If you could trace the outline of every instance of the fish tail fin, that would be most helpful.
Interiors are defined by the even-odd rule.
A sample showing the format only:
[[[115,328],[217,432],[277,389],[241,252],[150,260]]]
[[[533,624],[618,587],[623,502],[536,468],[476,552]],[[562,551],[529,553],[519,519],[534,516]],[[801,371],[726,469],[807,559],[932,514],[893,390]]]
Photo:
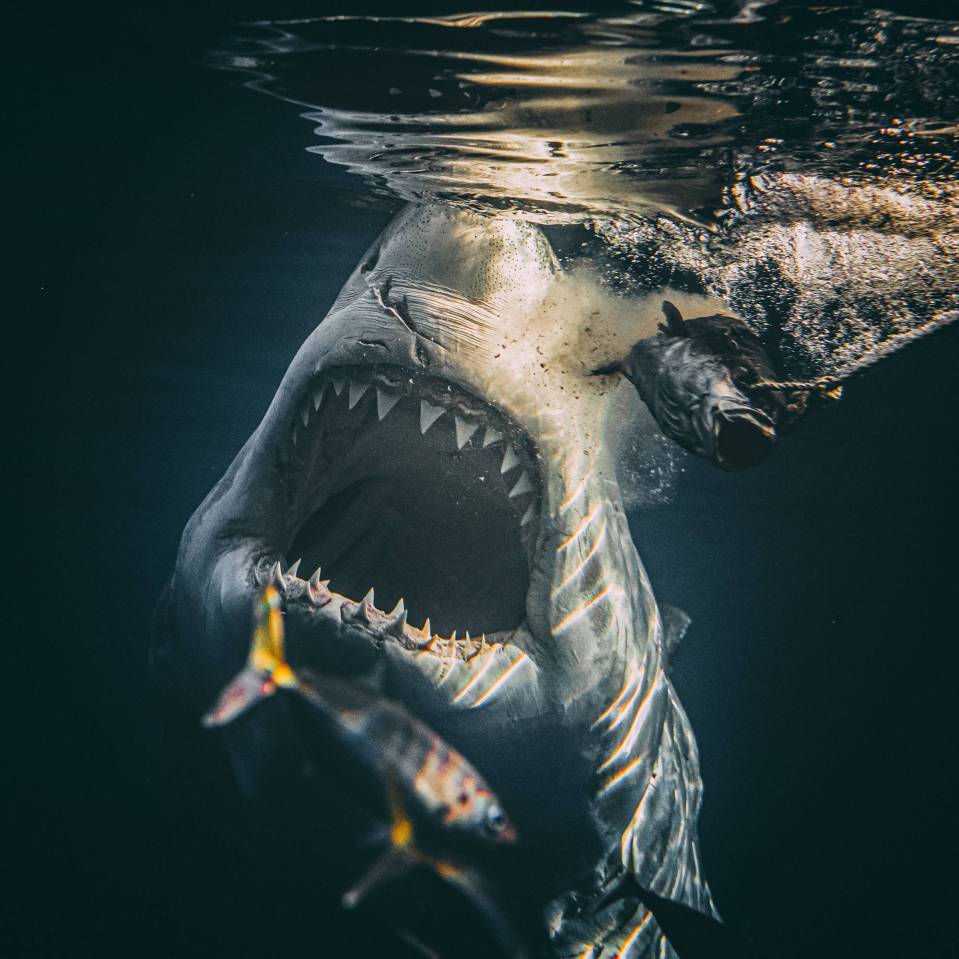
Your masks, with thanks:
[[[254,603],[254,625],[252,642],[248,662],[253,669],[263,672],[271,671],[281,664],[285,664],[285,638],[283,620],[283,600],[279,591],[273,584],[267,584],[259,594]]]
[[[276,684],[268,677],[247,665],[243,670],[234,677],[222,691],[215,704],[203,717],[202,722],[205,727],[212,728],[226,725],[261,701],[271,696],[276,691]]]
[[[272,695],[278,687],[292,688],[299,684],[291,667],[285,662],[285,643],[282,596],[274,585],[268,584],[258,595],[254,604],[254,620],[252,641],[246,665],[222,691],[216,703],[203,717],[203,725],[209,728],[225,725],[259,702]]]

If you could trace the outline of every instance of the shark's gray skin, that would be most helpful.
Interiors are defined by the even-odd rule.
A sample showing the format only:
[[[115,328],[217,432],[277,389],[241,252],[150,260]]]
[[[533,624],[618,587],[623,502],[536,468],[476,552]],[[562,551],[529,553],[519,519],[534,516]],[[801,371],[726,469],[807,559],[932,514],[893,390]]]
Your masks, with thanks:
[[[166,600],[164,654],[177,665],[197,718],[245,661],[252,596],[271,577],[285,592],[287,631],[304,667],[341,676],[379,668],[384,689],[468,757],[500,796],[522,839],[519,849],[525,894],[538,905],[555,956],[673,956],[649,909],[629,900],[591,911],[611,877],[626,870],[654,894],[713,913],[695,836],[702,788],[694,736],[665,670],[668,632],[630,534],[616,478],[616,441],[643,409],[630,385],[589,374],[598,361],[622,355],[642,327],[653,333],[661,299],[588,318],[541,231],[509,217],[487,217],[439,205],[411,207],[400,213],[354,271],[331,309],[298,351],[259,427],[186,526]],[[289,563],[302,554],[306,571],[319,562],[330,580],[302,579]],[[375,586],[384,610],[404,593],[407,607],[383,613],[367,588]]]

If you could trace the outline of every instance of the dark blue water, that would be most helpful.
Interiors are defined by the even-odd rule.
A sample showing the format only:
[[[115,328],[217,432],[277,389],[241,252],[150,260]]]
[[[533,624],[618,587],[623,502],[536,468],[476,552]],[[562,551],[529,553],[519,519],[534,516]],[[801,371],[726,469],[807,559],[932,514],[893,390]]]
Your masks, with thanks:
[[[296,112],[226,81],[208,66],[208,53],[236,30],[226,16],[170,11],[61,19],[12,14],[15,115],[29,156],[4,183],[7,205],[18,213],[11,273],[26,283],[26,298],[7,357],[16,391],[8,416],[14,429],[9,469],[23,481],[11,502],[15,544],[26,545],[12,599],[25,620],[8,640],[24,659],[7,673],[16,708],[8,724],[8,848],[5,867],[0,954],[12,956],[219,955],[220,923],[233,920],[222,881],[230,857],[184,876],[176,845],[198,838],[168,813],[170,783],[146,666],[150,614],[172,564],[182,525],[258,422],[289,360],[397,205],[351,173],[304,151],[308,133]],[[694,622],[676,663],[675,680],[698,737],[706,787],[701,829],[706,871],[723,916],[776,956],[943,957],[957,955],[954,735],[956,549],[959,515],[956,502],[959,333],[955,328],[903,351],[849,388],[842,402],[807,422],[757,470],[729,476],[690,458],[669,500],[635,515],[635,537],[660,599],[687,608]]]

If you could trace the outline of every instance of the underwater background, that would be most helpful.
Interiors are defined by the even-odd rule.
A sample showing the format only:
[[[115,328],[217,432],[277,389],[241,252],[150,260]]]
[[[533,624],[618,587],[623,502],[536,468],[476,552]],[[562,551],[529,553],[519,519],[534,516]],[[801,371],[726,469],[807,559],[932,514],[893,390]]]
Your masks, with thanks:
[[[244,5],[231,9],[171,5],[77,11],[5,9],[14,130],[3,191],[11,217],[9,265],[14,290],[23,289],[7,354],[15,400],[10,408],[13,542],[25,545],[11,647],[7,830],[0,956],[222,955],[224,942],[242,941],[243,891],[233,883],[234,850],[207,844],[203,827],[173,817],[167,759],[147,664],[151,612],[171,568],[183,524],[255,427],[290,359],[396,208],[414,176],[367,181],[356,173],[353,155],[335,164],[305,149],[316,144],[298,106],[244,89],[248,75],[221,69],[252,20],[318,15],[317,5]],[[959,330],[951,328],[904,350],[852,384],[841,401],[806,421],[757,469],[730,475],[684,453],[670,461],[668,491],[636,500],[632,531],[660,600],[687,609],[693,624],[671,670],[699,742],[705,791],[700,828],[706,874],[723,918],[772,955],[945,957],[959,954],[955,761],[957,457]],[[903,58],[893,89],[907,108],[935,110],[944,129],[956,123],[956,61],[923,72],[922,50],[897,41],[887,56]],[[613,273],[643,270],[621,250],[652,215],[676,209],[676,191],[629,189],[655,201],[631,208],[619,242],[606,250]],[[575,212],[546,204],[558,248],[593,258],[601,242]],[[385,80],[373,69],[330,73],[349,109],[372,111]],[[675,142],[629,157],[635,182],[661,183]],[[793,139],[809,152],[847,122],[810,104],[807,127]],[[941,18],[934,35],[957,38],[954,9],[918,2],[884,6],[920,19]],[[316,952],[321,915],[277,934],[277,950]],[[946,131],[942,154],[916,177],[945,178],[954,170],[954,134]],[[290,90],[308,72],[271,69],[286,85],[266,91],[305,103],[317,90]],[[684,176],[708,199],[714,188],[682,151]],[[831,93],[855,101],[860,76]],[[856,163],[860,142],[851,134],[842,161]],[[450,5],[421,4],[412,13],[452,13]],[[870,4],[838,4],[840,22]],[[751,26],[756,44],[771,39],[762,21]]]

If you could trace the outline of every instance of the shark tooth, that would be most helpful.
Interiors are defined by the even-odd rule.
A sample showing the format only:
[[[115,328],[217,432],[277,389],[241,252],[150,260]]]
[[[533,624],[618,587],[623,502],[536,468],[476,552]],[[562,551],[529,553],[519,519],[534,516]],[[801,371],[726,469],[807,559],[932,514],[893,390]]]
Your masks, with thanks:
[[[314,411],[318,410],[322,403],[325,392],[326,384],[324,383],[313,390],[312,397],[313,407]]]
[[[307,401],[300,410],[300,417],[304,427],[308,426],[311,412],[311,405],[309,401]]]
[[[425,434],[430,428],[446,411],[444,407],[440,406],[435,406],[423,400],[421,403],[420,426],[422,434]]]
[[[469,662],[477,656],[484,652],[487,648],[487,643],[485,633],[483,633],[478,641],[474,641],[472,651],[466,655],[466,661]]]
[[[369,388],[369,383],[350,381],[349,386],[349,393],[348,408],[352,410]]]
[[[339,396],[342,392],[345,383],[345,379],[332,379],[331,382],[336,395]]]
[[[407,611],[403,608],[395,617],[391,619],[387,626],[387,631],[399,638],[405,638],[405,628],[408,616]]]
[[[292,444],[295,446],[298,440],[299,432],[300,427],[298,422],[294,422],[292,434]]]
[[[432,638],[431,623],[428,616],[425,621],[421,631],[425,634],[427,638]]]
[[[512,446],[507,444],[501,466],[500,471],[503,474],[520,465],[520,460]]]
[[[360,602],[361,607],[364,611],[375,608],[375,602],[374,589],[371,587]]]
[[[320,587],[321,583],[321,568],[317,566],[317,568],[312,575],[309,580],[309,584],[311,588],[316,589]]]
[[[485,448],[503,439],[503,434],[500,432],[489,427],[487,427],[485,431],[482,447]]]
[[[525,493],[529,493],[533,491],[533,487],[528,474],[525,470],[509,493],[509,498],[513,498]]]
[[[285,592],[285,581],[280,563],[277,561],[272,568],[271,573],[271,581],[272,585]]]
[[[460,449],[467,443],[479,427],[479,424],[474,424],[462,419],[458,416],[454,416],[456,436],[457,448]]]
[[[381,422],[399,401],[402,394],[393,394],[379,388],[376,389],[377,402],[377,410],[378,418]]]
[[[297,578],[298,569],[301,563],[301,558],[299,558],[291,565],[287,571],[286,575],[292,578]]]
[[[393,609],[388,615],[392,617],[397,617],[405,611],[405,604],[402,596],[397,602]]]
[[[528,506],[520,522],[520,527],[527,525],[532,519],[535,514],[535,503],[531,502]]]

